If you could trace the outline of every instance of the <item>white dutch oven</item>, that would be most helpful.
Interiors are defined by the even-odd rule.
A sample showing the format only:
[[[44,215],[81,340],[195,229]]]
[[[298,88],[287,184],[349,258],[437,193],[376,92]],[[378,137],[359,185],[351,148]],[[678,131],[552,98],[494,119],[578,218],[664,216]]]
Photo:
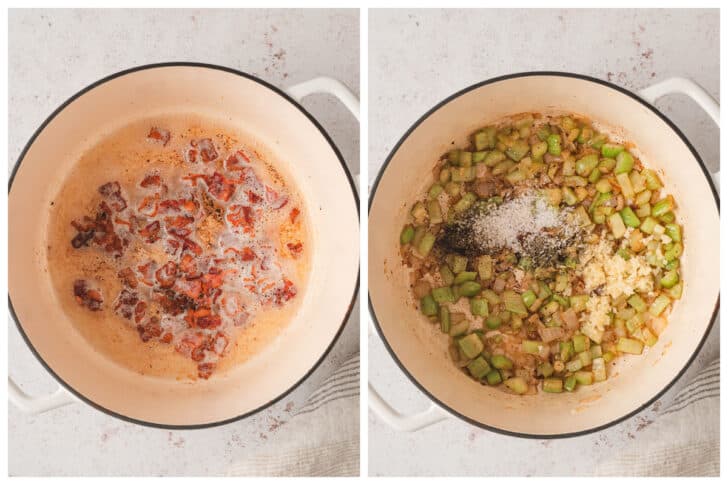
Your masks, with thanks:
[[[720,108],[704,90],[686,79],[671,79],[641,91],[641,97],[609,83],[579,75],[547,72],[517,74],[489,80],[454,94],[419,119],[394,148],[381,171],[370,196],[369,221],[369,286],[370,308],[376,328],[392,356],[408,377],[434,402],[429,409],[419,414],[403,415],[391,408],[370,385],[370,408],[393,427],[413,431],[453,414],[472,424],[503,433],[529,437],[564,437],[599,430],[627,418],[648,406],[676,381],[694,358],[708,334],[718,307],[719,281],[719,223],[718,198],[699,155],[676,126],[650,103],[662,95],[677,92],[691,96],[718,124]],[[667,189],[678,201],[679,222],[684,225],[685,251],[682,262],[685,293],[672,312],[667,330],[660,336],[659,343],[640,356],[621,359],[607,381],[571,393],[516,396],[477,383],[456,368],[447,354],[447,339],[417,311],[399,255],[399,233],[412,203],[430,183],[429,174],[438,157],[454,144],[466,144],[468,135],[487,123],[521,112],[564,112],[581,114],[600,124],[612,134],[635,143],[643,160],[660,171]]]
[[[47,119],[30,140],[18,161],[9,192],[9,295],[18,327],[32,351],[62,386],[50,396],[29,397],[10,379],[10,399],[27,412],[41,412],[78,399],[117,417],[144,424],[168,427],[200,427],[226,423],[254,413],[282,398],[304,380],[324,358],[342,330],[351,309],[358,285],[358,202],[352,179],[338,150],[321,126],[296,101],[315,92],[334,94],[358,118],[358,100],[340,82],[322,77],[289,88],[286,93],[252,76],[217,66],[187,63],[172,63],[138,67],[100,80],[71,98]],[[267,147],[279,159],[290,165],[283,168],[294,180],[309,210],[313,252],[308,286],[300,309],[273,345],[222,376],[192,383],[141,376],[125,369],[93,351],[56,302],[46,266],[45,237],[49,204],[82,150],[120,123],[181,110],[231,122]]]

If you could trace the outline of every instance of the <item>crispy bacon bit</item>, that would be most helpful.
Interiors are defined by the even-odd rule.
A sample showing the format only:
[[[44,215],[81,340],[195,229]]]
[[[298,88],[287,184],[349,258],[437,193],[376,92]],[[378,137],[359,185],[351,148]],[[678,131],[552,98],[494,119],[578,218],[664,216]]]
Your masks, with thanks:
[[[228,212],[226,217],[230,224],[235,227],[242,227],[245,232],[252,232],[254,220],[253,217],[253,211],[251,207],[236,204],[228,207]]]
[[[255,259],[256,255],[254,251],[249,247],[245,247],[240,250],[233,248],[229,248],[225,250],[225,253],[232,252],[236,254],[240,257],[242,261],[251,261]]]
[[[222,272],[218,272],[215,268],[211,268],[209,273],[202,276],[202,279],[206,287],[211,288],[219,288],[224,282],[224,275]]]
[[[178,293],[182,294],[194,300],[199,298],[202,293],[202,282],[198,279],[189,280],[187,279],[178,279],[174,285],[174,290]]]
[[[143,318],[146,312],[147,305],[145,302],[141,301],[139,302],[138,302],[134,310],[134,319],[136,323],[139,323]]]
[[[177,266],[175,262],[170,261],[157,270],[155,274],[157,280],[162,288],[168,288],[172,287],[176,279],[177,275]]]
[[[156,263],[154,261],[150,261],[144,265],[139,266],[137,269],[141,275],[141,279],[143,283],[149,286],[154,286],[154,282],[153,278],[156,267]]]
[[[294,225],[300,213],[300,211],[298,208],[294,208],[292,209],[291,209],[289,217],[290,217],[290,222]]]
[[[208,187],[210,194],[219,200],[227,201],[231,198],[235,191],[235,185],[225,178],[223,175],[216,171],[212,176],[205,176],[204,180]]]
[[[179,241],[175,239],[173,239],[169,238],[165,240],[165,252],[168,254],[172,255],[176,255],[177,251],[179,250],[180,246],[181,245]]]
[[[118,296],[114,307],[114,311],[126,319],[131,319],[134,313],[136,307],[139,302],[139,299],[137,293],[124,288]]]
[[[78,249],[83,246],[88,246],[88,242],[93,239],[95,232],[94,228],[83,232],[78,232],[76,236],[72,239],[71,243],[74,248]]]
[[[251,204],[255,204],[262,201],[263,199],[262,197],[251,190],[247,192],[248,198]]]
[[[137,210],[142,214],[149,217],[156,217],[158,210],[158,204],[159,194],[155,194],[152,196],[148,196],[144,198],[138,207]]]
[[[194,349],[198,347],[202,344],[204,344],[204,334],[200,332],[191,332],[191,331],[183,334],[179,340],[175,348],[178,352],[188,357],[190,357]]]
[[[218,332],[211,341],[210,350],[211,350],[218,355],[222,355],[226,349],[228,345],[228,339],[225,334],[221,333],[222,332]]]
[[[168,199],[160,202],[159,205],[159,210],[163,213],[176,212],[180,212],[182,209],[191,214],[195,212],[199,204],[193,199]]]
[[[198,377],[205,379],[208,379],[212,374],[215,368],[215,364],[210,362],[205,362],[207,363],[202,363],[198,365]]]
[[[154,221],[143,228],[139,233],[141,237],[145,238],[146,242],[153,243],[157,241],[160,237],[160,231],[161,227],[159,221]]]
[[[166,344],[172,343],[173,339],[173,335],[170,333],[168,332],[164,334],[160,340],[164,343],[168,343]]]
[[[157,127],[151,127],[150,131],[147,138],[160,142],[165,146],[166,146],[170,139],[170,132],[165,129]]]
[[[182,314],[187,310],[194,307],[194,301],[187,296],[176,293],[169,289],[165,290],[154,290],[153,294],[153,298],[162,308],[165,312],[175,316]]]
[[[140,182],[140,186],[144,188],[157,187],[161,186],[161,179],[160,175],[156,174],[149,174]]]
[[[274,210],[279,209],[285,206],[288,202],[288,197],[280,194],[269,186],[265,186],[266,191],[265,194],[266,200]]]
[[[294,257],[297,257],[302,253],[303,249],[303,245],[300,241],[296,243],[287,243],[287,247],[291,253]]]
[[[242,164],[250,164],[251,160],[247,156],[242,150],[238,150],[238,151],[228,157],[225,164],[225,168],[229,171],[237,171],[242,170],[245,168]]]
[[[296,288],[290,280],[284,278],[282,287],[276,288],[274,295],[274,300],[277,305],[280,305],[296,296],[297,292]]]
[[[74,282],[73,290],[75,298],[78,304],[86,307],[90,310],[95,311],[101,310],[101,304],[104,302],[100,290],[89,288],[88,283],[84,280],[79,279]]]
[[[178,216],[174,217],[165,217],[164,221],[167,228],[182,228],[192,223],[195,219],[190,216]]]
[[[181,271],[189,276],[197,274],[197,265],[192,255],[185,253],[187,254],[183,254],[180,260],[179,267]]]
[[[182,250],[184,251],[189,250],[199,257],[202,253],[202,248],[196,243],[190,239],[184,234],[182,234],[180,230],[169,230],[170,234],[183,242]]]
[[[190,141],[190,146],[186,151],[187,162],[196,163],[200,157],[203,162],[207,163],[218,158],[218,154],[212,140],[208,138]]]
[[[208,329],[212,328],[216,328],[220,326],[222,322],[219,315],[208,315],[206,316],[202,316],[196,319],[196,323],[199,328]]]
[[[159,317],[153,316],[144,324],[139,324],[136,328],[139,334],[142,341],[147,342],[153,338],[159,338],[162,334],[162,329],[159,322]]]
[[[109,182],[99,187],[98,191],[108,202],[115,211],[120,212],[126,209],[127,205],[126,201],[121,194],[121,188],[119,182],[113,181],[115,182]]]
[[[131,268],[127,267],[118,272],[117,276],[118,276],[124,285],[132,289],[138,287],[138,281],[134,272]]]

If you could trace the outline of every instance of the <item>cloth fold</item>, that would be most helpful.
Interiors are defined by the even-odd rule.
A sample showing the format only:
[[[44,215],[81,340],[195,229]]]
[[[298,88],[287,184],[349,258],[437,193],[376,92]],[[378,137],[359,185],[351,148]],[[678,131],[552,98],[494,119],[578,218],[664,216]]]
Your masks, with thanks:
[[[255,454],[248,456],[233,464],[228,474],[238,476],[359,476],[359,364],[358,353],[345,362],[332,374],[308,398],[305,405],[295,413],[290,421],[279,429],[277,438],[258,450]]]
[[[716,359],[695,376],[681,391],[676,394],[670,405],[659,412],[659,419],[651,426],[643,430],[639,441],[621,450],[617,454],[598,464],[595,474],[613,476],[718,476],[720,472],[720,428],[719,424],[720,360]]]

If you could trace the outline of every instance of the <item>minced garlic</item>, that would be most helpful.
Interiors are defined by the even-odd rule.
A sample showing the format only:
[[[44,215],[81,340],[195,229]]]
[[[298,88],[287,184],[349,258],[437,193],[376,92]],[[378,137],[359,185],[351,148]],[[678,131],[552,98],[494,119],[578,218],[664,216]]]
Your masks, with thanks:
[[[633,255],[627,260],[618,255],[613,253],[611,246],[607,241],[602,240],[599,244],[590,246],[586,249],[582,258],[583,264],[583,275],[586,291],[591,292],[602,286],[602,293],[618,299],[621,295],[629,296],[636,292],[650,292],[653,288],[653,279],[652,270],[644,255]]]
[[[611,310],[611,305],[608,297],[602,296],[594,296],[589,298],[586,305],[586,311],[583,317],[581,328],[581,332],[595,342],[600,344],[606,327],[611,324],[611,320],[609,314]]]

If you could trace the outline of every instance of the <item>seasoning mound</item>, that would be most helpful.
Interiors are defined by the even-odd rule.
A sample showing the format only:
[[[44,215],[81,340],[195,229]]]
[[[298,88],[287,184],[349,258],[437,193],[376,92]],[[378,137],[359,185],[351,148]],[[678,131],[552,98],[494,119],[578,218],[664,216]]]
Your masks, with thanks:
[[[470,255],[496,254],[504,249],[511,250],[520,257],[528,257],[539,266],[551,265],[565,258],[567,249],[577,244],[582,232],[571,210],[557,208],[550,205],[547,200],[535,191],[528,191],[497,205],[492,202],[475,205],[457,219],[445,227],[439,243],[449,251]]]

